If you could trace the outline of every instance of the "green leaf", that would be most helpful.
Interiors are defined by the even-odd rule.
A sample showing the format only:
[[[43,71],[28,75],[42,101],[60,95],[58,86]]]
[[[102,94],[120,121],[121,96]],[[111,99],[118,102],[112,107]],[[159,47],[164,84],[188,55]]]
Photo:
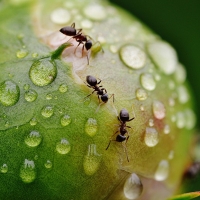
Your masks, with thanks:
[[[172,197],[167,200],[188,200],[193,199],[200,196],[200,191],[195,191],[197,192],[193,192],[177,195]]]

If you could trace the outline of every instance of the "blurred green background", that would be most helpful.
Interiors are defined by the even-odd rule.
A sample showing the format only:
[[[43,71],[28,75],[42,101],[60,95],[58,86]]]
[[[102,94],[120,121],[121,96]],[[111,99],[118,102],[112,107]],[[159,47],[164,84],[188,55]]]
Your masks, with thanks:
[[[194,95],[196,101],[195,102],[197,118],[200,119],[200,53],[200,0],[148,0],[109,0],[112,2],[123,8],[131,13],[139,19],[145,24],[149,27],[157,34],[170,43],[176,50],[178,54],[179,60],[186,68],[187,72],[187,77],[190,83],[192,91]],[[199,175],[191,180],[185,181],[186,186],[188,191],[195,191],[200,190],[200,173]],[[200,131],[200,121],[197,120],[197,127],[199,133]]]

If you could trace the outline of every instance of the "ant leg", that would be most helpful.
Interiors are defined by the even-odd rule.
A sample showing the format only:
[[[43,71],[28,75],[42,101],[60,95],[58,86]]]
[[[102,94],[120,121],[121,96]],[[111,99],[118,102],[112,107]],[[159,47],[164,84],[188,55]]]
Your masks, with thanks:
[[[133,120],[134,119],[136,118],[134,117],[126,121],[128,122]]]
[[[75,28],[75,23],[72,23],[71,26],[73,28]]]
[[[98,78],[99,80],[100,81],[96,84],[100,84],[102,80]],[[100,87],[100,86],[99,85],[99,87]],[[102,86],[101,85],[101,87],[102,87]]]
[[[112,96],[113,98],[113,104],[114,102],[114,94],[112,94],[109,98],[109,100]],[[119,119],[119,121],[120,121],[120,120]]]
[[[93,92],[85,97],[84,96],[84,100],[88,97],[92,95],[95,91],[95,89]]]
[[[79,43],[75,49],[74,52],[74,55],[79,45],[83,43],[80,41],[76,41],[78,42],[79,42]]]
[[[109,144],[108,145],[106,149],[106,151],[109,147],[111,143],[111,141],[115,141],[117,140],[112,140],[112,138],[115,134],[119,132],[120,131],[116,131],[110,138]]]
[[[122,145],[126,154],[127,160],[129,163],[128,152],[127,154],[127,149],[126,145],[122,143]]]

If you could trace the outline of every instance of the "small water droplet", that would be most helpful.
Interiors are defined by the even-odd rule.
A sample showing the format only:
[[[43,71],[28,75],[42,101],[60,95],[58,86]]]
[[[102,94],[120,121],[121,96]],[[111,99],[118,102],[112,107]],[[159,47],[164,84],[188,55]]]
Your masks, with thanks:
[[[90,29],[94,26],[93,25],[92,21],[91,21],[87,19],[83,19],[81,22],[81,27],[84,29]]]
[[[150,54],[150,55],[159,68],[166,74],[171,74],[175,71],[177,64],[178,61],[176,52],[173,48],[172,46],[165,42],[161,41],[155,41],[157,42],[150,43],[148,46],[148,50]]]
[[[186,122],[186,128],[190,130],[191,129],[195,127],[196,121],[196,117],[194,112],[192,111],[194,110],[188,109],[185,110]]]
[[[154,176],[155,178],[155,180],[159,181],[163,181],[167,179],[168,178],[169,170],[169,164],[167,160],[161,160],[157,168]]]
[[[176,68],[175,75],[174,73],[176,81],[180,83],[183,83],[186,79],[186,71],[182,64],[179,63]]]
[[[61,84],[59,87],[59,92],[63,93],[67,92],[68,88],[67,84]]]
[[[138,88],[136,91],[136,98],[141,101],[146,100],[148,96],[147,92],[143,89],[142,88]]]
[[[27,56],[28,54],[28,52],[24,49],[20,49],[22,50],[17,51],[16,56],[19,58],[23,58]]]
[[[0,169],[0,172],[3,173],[7,173],[8,172],[8,168],[7,164],[3,164]]]
[[[28,84],[24,84],[23,89],[24,87],[25,92],[26,91],[30,89],[30,85]]]
[[[127,45],[123,46],[120,50],[120,56],[122,60],[127,66],[132,68],[135,69],[139,69],[143,67],[144,67],[144,66],[146,62],[146,55],[144,51],[138,47],[137,47],[133,45]]]
[[[18,85],[14,82],[10,80],[6,80],[8,81],[5,81],[1,83],[0,84],[0,103],[4,105],[5,106],[10,106],[14,105],[18,102],[20,95],[20,90]]]
[[[34,126],[38,123],[37,122],[36,118],[32,118],[30,121],[30,125],[33,126]]]
[[[113,53],[117,53],[118,52],[118,48],[114,45],[110,45],[110,51]]]
[[[157,130],[155,128],[151,127],[146,127],[145,135],[144,139],[145,143],[148,147],[153,147],[157,145],[159,141],[158,134]]]
[[[27,134],[25,138],[25,142],[28,146],[32,147],[35,147],[39,145],[41,143],[42,139],[42,137],[39,132],[34,130],[35,131],[31,131],[28,135]]]
[[[170,127],[167,123],[164,127],[164,132],[165,134],[169,134],[170,132]]]
[[[185,86],[182,85],[177,88],[179,102],[183,104],[187,102],[189,99],[189,95],[187,90]]]
[[[154,113],[155,118],[159,119],[163,119],[165,117],[165,113],[166,111],[164,106],[162,102],[155,100],[152,105],[153,111],[153,115]]]
[[[32,53],[32,57],[34,58],[38,57],[38,53]]]
[[[90,118],[89,118],[86,123],[85,126],[85,131],[88,135],[92,137],[96,134],[98,126],[97,127],[97,123],[96,119]]]
[[[49,160],[48,159],[44,165],[47,169],[53,168],[52,167],[52,162]]]
[[[66,24],[70,21],[71,17],[71,15],[68,10],[67,10],[63,8],[58,8],[54,10],[51,14],[51,18],[52,22],[56,23],[57,24]]]
[[[180,129],[185,127],[186,123],[186,121],[185,116],[183,112],[178,112],[176,115],[176,124],[179,129],[180,127]]]
[[[35,164],[33,160],[31,160],[25,159],[24,163],[21,167],[20,172],[20,176],[23,182],[28,183],[30,183],[34,181],[36,177]]]
[[[140,78],[141,84],[144,88],[150,91],[154,90],[156,87],[156,83],[152,75],[148,73],[144,73],[142,74],[141,74]]]
[[[31,89],[25,92],[25,100],[29,102],[32,102],[36,100],[38,95],[37,96],[37,92],[35,90],[31,90]]]
[[[172,150],[169,152],[168,159],[172,160],[174,157],[174,151]]]
[[[35,85],[40,86],[44,86],[48,85],[53,82],[57,75],[57,69],[54,62],[49,60],[44,59],[41,61],[37,61],[33,63],[30,69],[29,74],[31,80]]]
[[[98,21],[104,20],[107,16],[107,14],[106,9],[102,6],[98,4],[89,4],[89,5],[85,7],[83,11],[86,17],[87,17],[93,20]]]
[[[52,106],[44,106],[41,111],[41,114],[46,118],[48,118],[52,116],[54,112],[54,111]]]
[[[154,120],[153,119],[149,119],[149,125],[150,127],[154,126]]]
[[[83,166],[85,173],[90,176],[92,175],[98,170],[101,159],[101,157],[96,151],[96,145],[94,144],[90,144],[88,147],[88,151],[86,156],[84,157]]]
[[[61,124],[62,126],[66,126],[70,124],[71,123],[71,119],[69,115],[64,115],[61,119]]]
[[[141,111],[143,112],[145,109],[144,105],[141,105],[140,108]]]
[[[47,94],[46,97],[47,100],[51,100],[53,97],[53,95],[51,94]]]
[[[125,182],[123,190],[124,192],[124,194],[127,199],[131,199],[132,200],[138,199],[138,197],[142,194],[143,188],[143,186],[139,177],[134,173],[132,173],[127,179]]]
[[[60,142],[57,142],[56,147],[57,152],[61,154],[65,154],[69,153],[70,149],[71,151],[71,146],[67,139],[63,138]]]
[[[102,36],[98,36],[97,41],[98,41],[102,44],[105,44],[106,42],[106,38]]]
[[[170,106],[173,107],[175,104],[175,99],[172,97],[170,97],[168,101]]]

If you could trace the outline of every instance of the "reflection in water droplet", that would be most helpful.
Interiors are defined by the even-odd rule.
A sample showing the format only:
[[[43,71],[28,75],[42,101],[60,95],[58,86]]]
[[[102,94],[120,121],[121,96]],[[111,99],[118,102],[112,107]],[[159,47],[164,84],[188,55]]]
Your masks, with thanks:
[[[32,118],[30,121],[30,125],[33,126],[34,126],[38,123],[37,122],[36,118]]]
[[[51,94],[47,94],[46,97],[47,100],[51,100],[53,97],[53,95]]]
[[[67,92],[68,88],[67,84],[62,84],[59,86],[59,90],[62,94],[63,93]]]
[[[120,56],[122,60],[127,66],[132,68],[135,69],[139,69],[143,67],[144,67],[144,66],[146,62],[146,55],[144,51],[138,47],[137,47],[133,45],[127,45],[123,46],[120,50]]]
[[[155,118],[159,119],[163,119],[165,116],[165,108],[162,102],[158,101],[154,101],[152,107],[153,107],[153,111]]]
[[[97,123],[96,119],[90,118],[89,118],[86,123],[85,126],[85,131],[88,135],[92,137],[96,134],[98,126],[97,127]]]
[[[63,138],[60,142],[57,142],[56,147],[57,152],[61,154],[65,154],[69,153],[70,149],[71,151],[71,146],[69,142],[67,142],[69,141]]]
[[[38,131],[31,131],[25,138],[25,142],[28,146],[32,147],[36,147],[37,146],[41,143],[42,139],[42,137]]]
[[[141,101],[146,100],[148,96],[147,92],[143,89],[142,88],[138,88],[136,91],[136,98]]]
[[[168,178],[169,170],[169,164],[167,160],[161,160],[157,168],[154,176],[155,178],[155,180],[159,181],[163,181],[167,179]]]
[[[92,175],[98,170],[101,159],[101,157],[96,151],[96,145],[94,144],[90,144],[88,147],[88,151],[86,156],[84,157],[83,166],[85,173],[86,174],[90,176]]]
[[[28,54],[28,52],[26,50],[22,49],[18,51],[17,50],[16,56],[19,58],[23,58],[27,56]]]
[[[54,112],[53,109],[53,107],[51,106],[44,106],[41,111],[41,114],[46,118],[48,118],[52,116]]]
[[[23,182],[28,183],[30,183],[34,181],[36,177],[35,165],[34,161],[26,159],[25,159],[24,163],[21,168],[20,171],[20,176]]]
[[[52,167],[52,162],[49,160],[48,159],[44,165],[47,169],[53,168]]]
[[[48,85],[53,82],[57,75],[57,69],[54,62],[46,59],[42,59],[44,60],[34,62],[31,67],[29,73],[30,78],[33,83],[38,86],[44,86]]]
[[[127,178],[126,182],[125,182],[123,190],[124,192],[124,194],[127,199],[131,199],[132,200],[138,199],[138,197],[142,194],[143,188],[143,186],[139,177],[134,173],[132,174],[131,174],[129,178]]]
[[[141,85],[146,89],[150,91],[154,90],[156,87],[156,83],[152,75],[148,73],[143,73],[143,75],[142,73],[140,77],[141,83]]]
[[[3,164],[0,169],[0,172],[3,173],[7,173],[8,172],[8,168],[7,164]]]
[[[70,21],[71,17],[70,13],[68,12],[69,11],[63,8],[58,8],[54,10],[51,14],[51,18],[52,22],[56,23],[57,24],[66,24]]]
[[[187,90],[185,86],[182,85],[177,88],[179,102],[183,104],[187,102],[189,99],[189,95]]]
[[[89,4],[89,5],[85,7],[83,11],[84,11],[84,13],[86,16],[87,17],[93,20],[98,21],[104,20],[107,16],[106,9],[102,6],[98,4]]]
[[[146,130],[144,140],[146,145],[150,147],[153,147],[157,145],[159,141],[158,134],[157,130],[154,128],[150,127],[146,127]]]
[[[37,96],[37,92],[34,90],[29,90],[25,92],[25,100],[29,102],[32,102],[36,100],[38,95]]]
[[[165,134],[169,134],[170,132],[170,127],[167,123],[164,127],[164,132]]]
[[[18,102],[20,95],[20,91],[19,86],[14,83],[14,82],[10,80],[6,80],[8,81],[5,81],[1,83],[0,84],[0,103],[4,105],[5,106],[10,106],[14,105]]]
[[[71,123],[71,119],[69,115],[64,115],[61,119],[61,124],[62,126],[66,126],[70,124]]]

